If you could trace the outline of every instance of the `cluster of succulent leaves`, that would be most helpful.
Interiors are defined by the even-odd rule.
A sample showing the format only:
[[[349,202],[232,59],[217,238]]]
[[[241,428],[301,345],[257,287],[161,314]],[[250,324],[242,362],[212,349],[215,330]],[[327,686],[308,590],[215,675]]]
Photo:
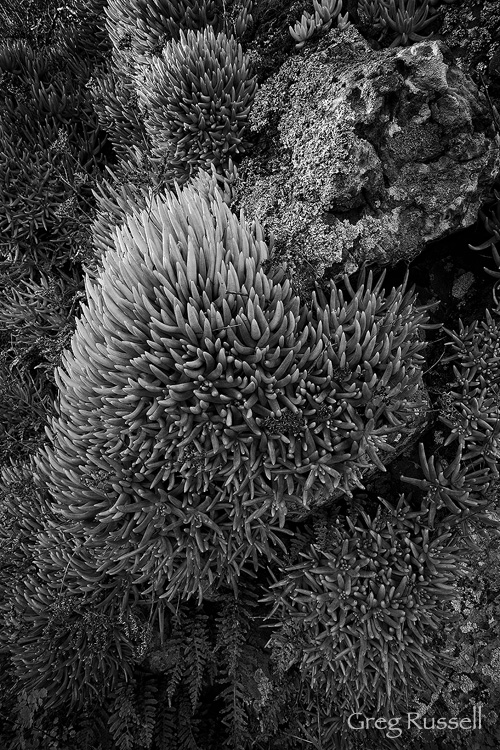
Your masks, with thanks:
[[[422,444],[419,449],[423,479],[407,478],[406,481],[418,487],[435,503],[438,516],[449,528],[454,527],[466,538],[478,527],[496,525],[491,511],[495,508],[498,473],[500,422],[498,418],[499,393],[500,309],[485,310],[485,321],[475,321],[466,327],[460,320],[458,333],[444,329],[450,338],[451,352],[442,362],[451,363],[455,380],[450,383],[450,389],[443,393],[440,400],[439,421],[450,430],[441,449],[442,457],[433,454],[428,460]],[[445,456],[449,445],[454,452]]]
[[[290,35],[296,40],[295,48],[300,49],[304,46],[306,41],[319,32],[324,32],[328,31],[335,20],[337,21],[337,28],[344,29],[348,24],[348,14],[341,15],[342,5],[342,0],[313,0],[314,15],[304,11],[301,18],[293,27],[289,26]]]
[[[357,518],[336,518],[325,531],[307,544],[298,554],[300,562],[281,568],[281,579],[272,585],[268,599],[274,603],[272,614],[279,612],[278,624],[271,640],[273,655],[281,670],[287,671],[295,660],[311,691],[322,696],[322,702],[330,704],[330,716],[337,715],[337,731],[345,730],[347,716],[356,711],[364,715],[394,715],[394,711],[403,709],[408,689],[435,685],[439,674],[439,666],[427,647],[430,632],[446,618],[445,603],[454,593],[453,583],[457,570],[457,550],[449,545],[450,532],[430,522],[430,507],[426,504],[414,511],[403,493],[394,507],[383,498],[373,518],[361,510]],[[296,648],[293,659],[284,658],[283,652],[290,654],[290,643]]]
[[[389,47],[395,47],[424,40],[429,37],[420,33],[435,21],[435,9],[429,0],[360,0],[358,7],[359,16],[362,24],[375,31],[381,32],[383,37],[387,32],[393,38]]]
[[[110,748],[289,748],[338,744],[346,712],[401,711],[408,691],[441,685],[432,635],[447,626],[456,577],[463,564],[462,535],[491,523],[497,456],[496,314],[452,337],[456,380],[439,417],[451,434],[439,454],[428,458],[422,446],[413,492],[355,511],[365,479],[381,473],[426,410],[422,332],[430,316],[405,283],[389,292],[371,274],[329,285],[305,303],[294,294],[285,268],[264,271],[273,243],[265,244],[261,227],[230,211],[233,161],[246,151],[245,123],[257,85],[240,41],[252,26],[252,3],[192,0],[80,0],[78,8],[51,0],[33,0],[22,7],[10,0],[0,12],[0,132],[4,179],[0,191],[0,405],[7,426],[0,437],[0,740],[4,747]],[[426,10],[400,0],[380,12],[405,44],[427,25]],[[322,2],[325,24],[340,15],[340,3]]]
[[[498,539],[474,533],[474,547],[464,557],[468,563],[457,576],[456,593],[451,602],[456,618],[446,637],[446,648],[450,655],[453,668],[448,681],[422,707],[428,716],[469,716],[473,706],[481,704],[484,729],[483,746],[495,746],[498,742],[498,702],[500,695],[500,633],[498,625],[498,615],[500,603],[499,556]],[[467,746],[467,731],[457,733],[454,746]]]
[[[77,17],[69,8],[61,6],[56,14],[51,0],[22,4],[8,3],[2,7],[0,63],[0,127],[2,184],[0,190],[0,232],[0,379],[2,383],[0,402],[5,421],[0,438],[0,459],[3,464],[11,457],[23,458],[32,453],[43,439],[44,416],[54,395],[52,370],[72,333],[82,286],[81,251],[91,243],[88,213],[92,182],[99,169],[105,136],[99,129],[97,117],[85,88],[94,60],[98,58],[102,38],[92,14],[103,2],[99,0],[84,2]],[[31,13],[37,14],[38,22],[34,25]]]

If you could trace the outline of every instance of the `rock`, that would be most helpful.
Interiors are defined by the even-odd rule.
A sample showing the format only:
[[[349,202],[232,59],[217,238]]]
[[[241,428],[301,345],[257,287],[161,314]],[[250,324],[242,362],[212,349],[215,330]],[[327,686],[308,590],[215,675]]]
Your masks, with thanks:
[[[314,48],[306,47],[288,60],[259,90],[249,119],[254,138],[254,151],[239,164],[239,178],[236,185],[236,203],[274,235],[273,259],[285,260],[298,290],[331,268],[334,275],[355,270],[361,262],[394,263],[403,258],[410,261],[422,251],[426,243],[474,223],[500,163],[500,138],[494,134],[490,112],[471,79],[452,62],[445,44],[438,41],[425,41],[410,47],[373,51],[352,25],[343,32],[333,28]]]

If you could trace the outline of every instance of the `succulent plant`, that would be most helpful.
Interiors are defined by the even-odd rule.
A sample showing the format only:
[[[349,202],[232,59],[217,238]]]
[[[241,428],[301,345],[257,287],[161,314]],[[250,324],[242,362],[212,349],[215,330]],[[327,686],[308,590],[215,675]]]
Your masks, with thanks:
[[[342,0],[313,0],[314,14],[304,12],[300,20],[296,22],[295,27],[289,26],[290,35],[296,40],[296,49],[302,48],[307,40],[313,36],[318,30],[327,31],[331,26],[333,21],[337,18],[337,24],[340,28],[344,28],[347,24],[347,13],[343,16],[341,15],[342,5]]]
[[[493,290],[493,297],[496,307],[496,311],[500,311],[500,300],[498,299],[497,292],[500,276],[500,255],[496,246],[497,241],[500,240],[500,232],[495,229],[492,237],[490,237],[488,241],[479,246],[475,246],[469,245],[470,248],[476,250],[482,250],[491,247],[492,255],[498,270],[492,270],[488,268],[484,268],[487,274],[498,280],[495,283]],[[491,227],[489,227],[489,228],[491,232]]]
[[[105,70],[101,71],[100,75],[92,77],[87,85],[88,90],[99,120],[100,126],[106,131],[118,157],[127,158],[135,147],[144,149],[147,139],[143,121],[138,109],[138,99],[132,79],[132,74],[127,77],[126,73],[116,65],[110,62]]]
[[[382,4],[381,0],[359,0],[358,7],[359,20],[370,29],[381,31],[386,27],[386,25],[381,16],[381,8]]]
[[[275,558],[275,548],[282,548],[282,529],[288,506],[307,508],[309,502],[337,488],[349,494],[367,468],[384,468],[381,458],[409,428],[407,421],[420,400],[422,347],[418,332],[427,320],[425,308],[415,307],[413,293],[395,288],[387,298],[371,276],[354,291],[346,279],[349,302],[332,282],[330,302],[319,291],[310,310],[302,308],[281,268],[268,277],[261,268],[268,252],[258,225],[252,226],[232,215],[214,179],[204,173],[193,183],[153,200],[149,211],[136,209],[114,233],[115,248],[102,257],[102,274],[93,282],[87,278],[87,305],[55,378],[60,391],[58,414],[48,432],[51,442],[37,458],[40,475],[65,519],[80,523],[88,537],[106,544],[110,551],[95,577],[130,572],[133,582],[169,598],[180,595],[204,597],[211,587],[224,582],[234,587],[240,573]],[[109,474],[106,490],[87,487],[85,478],[98,467]]]
[[[390,30],[395,31],[397,35],[389,47],[394,47],[414,42],[422,41],[428,37],[422,36],[420,32],[436,19],[434,16],[428,19],[429,11],[429,0],[380,0],[380,10],[381,18]]]
[[[428,509],[413,510],[405,496],[401,495],[395,506],[379,497],[380,505],[373,519],[362,511],[355,522],[349,517],[336,519],[329,531],[328,545],[321,547],[314,541],[299,555],[303,559],[295,565],[283,566],[270,594],[262,600],[273,604],[269,619],[278,618],[270,643],[277,671],[288,672],[295,664],[316,696],[330,704],[330,716],[337,716],[338,730],[343,728],[348,715],[358,711],[366,715],[391,715],[405,707],[408,685],[414,691],[417,686],[435,687],[439,682],[441,659],[429,650],[431,632],[452,617],[445,604],[454,594],[454,580],[459,558],[449,543],[450,532],[434,531],[428,526]]]
[[[218,0],[152,0],[109,0],[106,9],[106,27],[115,51],[129,47],[134,58],[142,61],[156,52],[164,42],[179,38],[181,31],[200,30],[208,26],[212,27],[216,33],[222,30],[222,13],[223,3]]]
[[[420,462],[423,478],[402,477],[402,480],[425,491],[424,501],[429,507],[429,522],[436,528],[452,529],[455,538],[460,539],[463,545],[474,547],[473,536],[487,528],[498,528],[500,524],[491,513],[496,503],[495,495],[496,489],[495,478],[488,466],[479,458],[472,460],[464,461],[462,449],[458,446],[453,460],[449,462],[434,455],[427,459],[424,447],[419,444]]]
[[[80,78],[57,68],[55,53],[43,56],[34,52],[25,42],[13,42],[3,45],[0,51],[0,101],[1,114],[0,137],[1,150],[0,168],[5,176],[0,187],[0,229],[5,239],[10,238],[22,247],[29,246],[32,254],[36,252],[36,247],[50,237],[44,249],[56,255],[61,246],[68,243],[77,219],[76,208],[83,214],[82,175],[85,182],[99,162],[96,158],[101,146],[96,117],[79,86]],[[48,259],[42,253],[36,257],[40,264]],[[81,117],[78,125],[70,120],[77,116]],[[85,76],[83,67],[78,76]]]
[[[242,38],[251,27],[253,22],[252,12],[254,5],[253,0],[235,0],[228,15],[225,9],[223,18],[224,22],[224,30],[227,34]]]
[[[434,455],[427,459],[423,444],[419,447],[422,478],[403,478],[426,492],[434,507],[433,516],[443,525],[457,528],[465,539],[470,538],[473,531],[479,527],[492,527],[497,525],[490,512],[495,504],[495,486],[499,477],[498,462],[500,455],[500,421],[498,412],[500,333],[498,318],[499,312],[486,310],[484,322],[475,321],[466,327],[460,320],[458,333],[445,329],[449,337],[450,354],[442,360],[446,363],[452,363],[455,380],[441,398],[440,421],[450,430],[441,450],[446,452],[447,446],[457,443],[455,455],[450,461]]]
[[[456,380],[447,394],[446,403],[440,414],[441,421],[449,427],[451,432],[446,444],[458,439],[460,446],[464,451],[463,461],[481,459],[488,468],[495,479],[498,475],[497,465],[500,455],[500,420],[498,415],[500,336],[499,310],[485,310],[485,321],[476,321],[465,327],[460,320],[458,333],[445,329],[450,338],[451,353],[442,361],[452,363]]]
[[[4,468],[0,474],[0,536],[2,551],[0,570],[0,644],[10,655],[12,666],[20,684],[27,690],[47,689],[46,710],[69,702],[81,707],[97,696],[101,697],[123,678],[131,677],[133,663],[141,657],[148,637],[147,628],[127,606],[120,583],[104,581],[99,589],[89,583],[99,557],[99,549],[77,535],[51,507],[50,499],[34,485],[31,460]]]
[[[224,168],[230,158],[245,152],[248,145],[244,137],[244,130],[257,86],[256,78],[251,75],[248,59],[235,39],[227,36],[222,32],[216,35],[210,27],[200,32],[180,32],[179,40],[167,43],[160,58],[153,60],[150,69],[145,69],[137,83],[139,97],[147,133],[151,141],[153,155],[166,158],[166,182],[172,187],[173,181],[184,182],[201,169],[210,169],[211,164]]]
[[[480,210],[479,215],[487,231],[489,232],[490,236],[486,241],[478,246],[468,245],[473,249],[478,250],[482,250],[490,247],[494,248],[496,243],[500,242],[500,191],[495,189],[494,193],[496,200],[495,205],[488,210]]]

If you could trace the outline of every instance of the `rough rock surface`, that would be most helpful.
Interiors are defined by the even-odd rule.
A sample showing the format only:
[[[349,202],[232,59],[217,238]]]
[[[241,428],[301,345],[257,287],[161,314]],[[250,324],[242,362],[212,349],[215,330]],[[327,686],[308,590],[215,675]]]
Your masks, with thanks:
[[[472,224],[500,165],[500,139],[494,135],[489,108],[470,78],[453,63],[443,42],[425,41],[410,47],[373,51],[352,25],[346,31],[331,30],[317,45],[290,58],[259,90],[249,119],[256,146],[240,165],[235,200],[248,216],[259,220],[275,237],[274,258],[285,260],[298,288],[332,268],[334,273],[354,270],[364,260],[385,263],[414,258],[428,242]]]

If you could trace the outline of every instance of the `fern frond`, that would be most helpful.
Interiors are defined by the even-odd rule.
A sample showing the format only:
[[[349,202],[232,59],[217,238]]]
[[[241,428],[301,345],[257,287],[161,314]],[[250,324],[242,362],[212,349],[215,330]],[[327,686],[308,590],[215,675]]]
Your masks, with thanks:
[[[211,661],[213,657],[212,650],[208,635],[207,626],[208,617],[203,614],[197,614],[195,618],[190,622],[189,629],[190,633],[186,643],[185,650],[186,674],[185,681],[189,694],[193,713],[196,711],[198,704],[207,664]]]
[[[134,750],[136,730],[141,724],[136,709],[134,685],[133,681],[128,683],[123,683],[115,690],[108,722],[109,730],[115,742],[115,746],[116,750]]]
[[[228,736],[226,746],[232,750],[238,750],[245,746],[251,738],[248,726],[248,718],[245,706],[249,701],[247,693],[243,684],[238,679],[234,678],[230,684],[222,691],[221,698],[225,704],[221,714],[223,724],[228,728]]]
[[[190,695],[185,687],[180,692],[178,706],[178,731],[177,735],[178,739],[178,750],[200,750],[195,738],[193,731],[196,727],[197,723],[192,714]]]
[[[100,735],[104,735],[105,729],[102,723],[96,715],[95,711],[84,713],[79,723],[78,731],[75,740],[75,746],[80,750],[96,750],[99,746]]]
[[[166,695],[169,707],[171,707],[173,698],[181,681],[184,671],[185,660],[184,653],[184,643],[185,635],[182,628],[182,622],[179,613],[172,618],[172,632],[168,642],[166,650],[168,657],[168,661],[172,664],[171,669],[168,675],[168,685]]]
[[[158,705],[158,701],[156,697],[158,690],[153,678],[150,676],[145,676],[140,685],[140,695],[137,696],[138,700],[138,710],[140,721],[140,730],[139,737],[141,750],[150,750],[153,743]]]
[[[158,708],[154,733],[154,746],[155,750],[177,750],[177,712],[175,707],[168,705],[167,698],[167,685],[159,689],[158,698]]]
[[[228,733],[225,746],[234,750],[242,748],[252,739],[248,727],[248,718],[245,706],[250,703],[251,698],[245,688],[243,680],[248,677],[249,667],[249,661],[245,649],[250,629],[250,615],[247,608],[243,602],[228,596],[216,621],[217,631],[216,651],[219,655],[221,667],[218,681],[223,687],[220,697],[224,706],[221,712],[222,723],[227,727]]]

